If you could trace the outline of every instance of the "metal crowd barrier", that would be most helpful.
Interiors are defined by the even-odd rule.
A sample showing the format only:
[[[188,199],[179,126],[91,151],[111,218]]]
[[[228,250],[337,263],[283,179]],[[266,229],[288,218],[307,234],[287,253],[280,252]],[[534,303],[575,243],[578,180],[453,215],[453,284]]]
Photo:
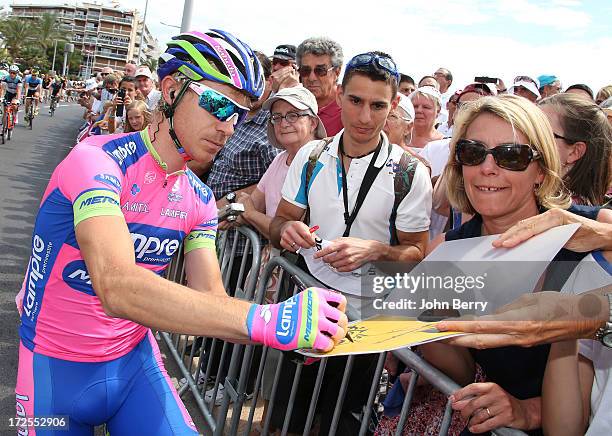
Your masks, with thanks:
[[[214,411],[217,395],[223,394],[224,386],[220,385],[226,368],[240,359],[232,353],[232,362],[227,362],[229,350],[236,345],[214,338],[198,337],[188,335],[159,332],[177,365],[183,378],[182,385],[178,390],[180,397],[189,390],[192,394],[199,409],[207,425],[213,432],[222,431],[227,411],[214,415]],[[239,265],[237,284],[231,293],[238,298],[251,299],[257,282],[257,274],[246,275],[251,271],[258,272],[261,264],[261,246],[258,234],[248,227],[240,227],[228,231],[220,232],[217,243],[217,250],[224,286],[227,290],[234,264],[238,244],[241,238],[246,241],[243,253],[251,255],[251,259],[244,255]],[[186,282],[183,252],[179,250],[180,254],[169,265],[166,277],[171,280],[182,284]],[[193,362],[198,356],[197,365]],[[215,383],[209,383],[213,378]],[[233,238],[228,237],[231,232]],[[210,398],[207,398],[207,390]]]
[[[206,338],[200,347],[200,361],[195,369],[192,364],[196,348],[186,351],[190,336],[161,333],[162,337],[171,351],[186,382],[179,391],[181,395],[190,389],[206,422],[214,435],[228,434],[233,435],[241,434],[248,435],[252,430],[261,389],[264,369],[269,348],[250,345],[231,345],[215,339]],[[257,274],[245,275],[251,270],[259,273],[260,257],[259,239],[256,233],[246,227],[239,227],[236,234],[248,239],[246,252],[252,248],[253,258],[248,266],[244,255],[240,265],[238,285],[235,296],[259,303],[263,303],[268,282],[278,268],[282,273],[280,283],[297,283],[301,286],[322,286],[317,280],[282,257],[274,257],[268,262],[258,282]],[[391,352],[413,372],[404,401],[395,434],[402,435],[404,425],[408,417],[418,378],[422,377],[447,397],[461,387],[408,348]],[[367,402],[361,410],[360,436],[371,433],[370,420],[375,404],[379,403],[378,397],[386,353],[380,353],[376,361],[376,368],[370,386]],[[228,283],[234,265],[237,237],[231,244],[228,240],[228,232],[223,232],[218,239],[218,251],[224,286]],[[348,356],[334,410],[329,435],[336,435],[343,405],[349,388],[349,380],[355,356]],[[304,436],[309,435],[314,425],[318,402],[328,359],[323,357],[320,362],[303,432]],[[269,434],[272,414],[284,360],[288,358],[286,353],[280,353],[273,382],[267,413],[262,418],[262,435]],[[298,361],[281,432],[283,436],[288,432],[303,364]],[[212,374],[221,370],[231,346],[232,350],[226,377],[215,377],[212,397],[209,402],[205,397],[207,382],[199,387],[197,381],[201,376],[205,380]],[[184,268],[182,259],[178,258],[169,269],[168,278],[178,282],[184,282]],[[447,435],[452,417],[451,404],[447,402],[438,435]],[[526,435],[521,431],[508,428],[500,428],[492,432],[498,436],[515,436]],[[201,358],[206,355],[212,356],[222,342],[221,358],[217,368],[213,368],[213,360]],[[225,391],[217,413],[213,416],[216,396],[221,380]],[[248,393],[248,384],[253,364],[258,367],[254,388]],[[248,404],[250,408],[246,423],[241,421],[243,407]],[[349,308],[347,315],[351,320],[356,318]],[[300,289],[291,284],[293,293]],[[275,301],[279,299],[280,291],[276,291]],[[231,418],[227,418],[231,406],[232,413]],[[257,356],[258,350],[262,350],[261,357]],[[183,363],[186,357],[189,364]]]

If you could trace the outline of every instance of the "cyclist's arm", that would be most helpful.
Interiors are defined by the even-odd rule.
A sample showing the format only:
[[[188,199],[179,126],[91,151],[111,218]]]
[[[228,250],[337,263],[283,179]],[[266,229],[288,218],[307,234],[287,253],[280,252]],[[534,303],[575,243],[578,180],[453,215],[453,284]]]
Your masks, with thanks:
[[[218,295],[227,295],[223,285],[216,252],[212,249],[208,248],[200,248],[188,252],[185,256],[185,269],[187,281],[187,286],[198,291],[203,291]]]
[[[7,90],[7,83],[3,81],[1,84],[0,89],[0,100],[3,100],[4,98],[4,96]]]
[[[21,86],[17,86],[16,93],[16,98],[18,103],[19,103],[21,99],[22,91]]]
[[[154,329],[195,335],[212,336],[234,341],[248,342],[246,320],[251,303],[216,294],[200,292],[169,281],[135,264],[133,243],[123,216],[96,216],[82,221],[76,227],[77,241],[89,272],[92,283],[106,313],[110,316],[128,319]]]

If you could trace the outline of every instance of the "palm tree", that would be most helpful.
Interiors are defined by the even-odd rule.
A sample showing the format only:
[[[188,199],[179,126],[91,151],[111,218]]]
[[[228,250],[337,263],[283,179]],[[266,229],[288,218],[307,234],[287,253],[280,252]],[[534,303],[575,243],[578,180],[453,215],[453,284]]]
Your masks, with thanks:
[[[26,20],[22,20],[15,18],[10,18],[0,21],[0,32],[5,41],[5,46],[12,58],[16,58],[19,57],[21,51],[25,45],[24,42],[30,34],[32,29],[30,25]]]
[[[61,30],[59,22],[55,14],[44,13],[37,21],[35,25],[35,30],[34,34],[36,37],[37,42],[46,54],[48,48],[54,45],[55,40],[66,41],[66,33]]]
[[[150,57],[141,65],[146,66],[152,71],[156,71],[156,70],[158,66],[158,59],[153,57]]]

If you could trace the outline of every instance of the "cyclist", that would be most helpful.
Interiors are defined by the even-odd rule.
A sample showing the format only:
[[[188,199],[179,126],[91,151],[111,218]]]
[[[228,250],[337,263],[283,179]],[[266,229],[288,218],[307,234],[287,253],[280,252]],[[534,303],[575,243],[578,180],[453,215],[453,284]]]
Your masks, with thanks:
[[[33,234],[31,256],[23,287],[21,338],[16,392],[18,413],[27,416],[69,415],[69,434],[93,434],[93,426],[106,423],[110,434],[176,435],[197,433],[187,412],[167,376],[150,328],[242,342],[262,343],[281,349],[308,348],[331,349],[346,332],[345,299],[339,294],[312,287],[283,303],[261,306],[228,297],[224,289],[215,250],[217,211],[211,190],[186,167],[187,160],[210,160],[234,131],[235,124],[245,118],[250,104],[264,93],[263,71],[252,49],[233,36],[219,29],[205,32],[187,32],[173,38],[161,56],[158,71],[162,96],[150,128],[134,133],[91,137],[76,145],[54,171],[42,201]],[[162,279],[161,275],[183,241],[188,287]]]
[[[50,85],[53,83],[54,79],[50,74],[46,74],[41,77],[43,82],[42,85],[42,91],[41,100],[44,104],[49,99],[50,91]]]
[[[1,80],[2,86],[0,92],[0,100],[2,100],[5,106],[11,103],[15,105],[14,116],[14,123],[17,124],[18,110],[16,110],[21,98],[21,86],[22,80],[19,75],[19,68],[16,64],[9,67],[9,76],[4,78]]]
[[[9,70],[9,65],[5,62],[1,62],[0,65],[0,81],[6,77],[10,76],[9,75],[8,68]]]
[[[49,104],[55,104],[56,108],[59,101],[62,89],[63,89],[63,84],[61,78],[62,77],[56,76],[54,81],[51,83],[49,88],[51,92],[51,97],[50,95],[51,103]],[[49,109],[49,113],[51,113],[51,109]]]
[[[38,116],[38,105],[40,94],[42,90],[42,79],[38,77],[39,71],[37,68],[33,68],[29,76],[26,76],[24,83],[24,87],[26,95],[25,110],[26,115],[27,114],[31,103],[34,102],[34,116]],[[27,99],[28,97],[32,97],[32,100]]]

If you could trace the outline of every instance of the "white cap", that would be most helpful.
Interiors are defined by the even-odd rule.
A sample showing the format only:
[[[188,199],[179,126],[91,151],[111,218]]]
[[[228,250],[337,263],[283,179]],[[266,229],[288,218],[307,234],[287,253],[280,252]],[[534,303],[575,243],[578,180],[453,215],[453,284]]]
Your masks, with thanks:
[[[406,112],[407,116],[410,120],[410,121],[414,121],[415,115],[415,110],[410,98],[400,93],[399,94],[400,98],[399,102],[398,107],[402,109]]]
[[[514,83],[510,88],[509,92],[510,92],[515,95],[515,89],[520,86],[523,87],[532,93],[538,98],[542,97],[541,96],[539,91],[535,83],[530,81],[524,80],[520,80],[515,82]]]

